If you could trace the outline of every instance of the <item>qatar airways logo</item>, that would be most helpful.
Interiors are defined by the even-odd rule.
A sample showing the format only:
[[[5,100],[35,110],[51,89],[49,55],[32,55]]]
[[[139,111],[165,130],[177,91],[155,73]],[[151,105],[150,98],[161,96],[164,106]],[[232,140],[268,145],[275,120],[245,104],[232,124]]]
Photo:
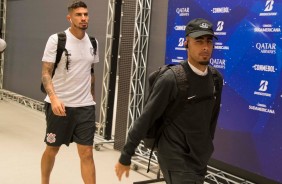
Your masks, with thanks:
[[[211,58],[210,60],[210,64],[214,67],[220,69],[225,69],[226,64],[226,60],[224,59],[219,59]]]
[[[277,12],[272,12],[272,9],[273,11],[275,1],[273,0],[267,0],[265,5],[264,12],[259,14],[261,16],[277,16]]]
[[[183,8],[177,8],[176,11],[177,14],[182,17],[183,16],[189,16],[189,11],[190,13],[189,8],[190,7],[185,7]]]
[[[255,48],[261,52],[259,53],[266,54],[276,54],[276,43],[256,43],[255,47],[257,47]]]

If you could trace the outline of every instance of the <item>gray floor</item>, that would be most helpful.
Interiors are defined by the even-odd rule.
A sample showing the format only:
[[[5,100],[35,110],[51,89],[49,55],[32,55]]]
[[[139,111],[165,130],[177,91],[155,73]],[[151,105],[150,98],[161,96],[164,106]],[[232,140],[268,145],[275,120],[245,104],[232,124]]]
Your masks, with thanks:
[[[45,127],[44,113],[34,110],[33,110],[15,102],[8,102],[5,100],[0,100],[0,184],[40,184],[40,159],[45,146],[43,138]],[[138,172],[131,170],[129,178],[124,178],[120,183],[117,179],[114,172],[114,166],[119,156],[119,152],[115,150],[114,151],[110,145],[104,145],[99,152],[94,149],[94,158],[96,166],[97,184],[132,184],[133,182],[147,180],[156,177],[155,175],[146,175],[144,169],[139,169]],[[63,146],[60,151],[55,164],[51,178],[51,184],[83,184],[82,180],[80,176],[79,161],[75,144],[71,144],[70,147]]]

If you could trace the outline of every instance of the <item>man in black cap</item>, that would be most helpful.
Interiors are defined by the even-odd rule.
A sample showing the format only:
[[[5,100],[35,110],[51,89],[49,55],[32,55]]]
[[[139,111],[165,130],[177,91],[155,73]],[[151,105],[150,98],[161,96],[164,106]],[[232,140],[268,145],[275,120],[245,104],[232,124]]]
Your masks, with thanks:
[[[205,19],[199,18],[190,21],[185,28],[186,35],[185,47],[187,48],[188,60],[181,63],[186,73],[188,85],[187,98],[181,105],[180,110],[175,117],[172,118],[162,133],[157,144],[158,150],[158,161],[167,184],[199,184],[204,182],[204,178],[207,171],[207,164],[213,152],[213,140],[218,117],[220,109],[222,86],[223,80],[221,74],[214,68],[208,66],[213,50],[213,40],[215,37],[211,23]],[[134,123],[128,133],[127,140],[118,162],[115,167],[117,177],[120,181],[123,174],[129,175],[129,167],[131,163],[131,158],[134,154],[134,152],[139,143],[144,137],[148,129],[166,110],[170,106],[171,102],[175,101],[179,92],[177,85],[175,76],[172,70],[166,70],[157,81],[140,117]]]

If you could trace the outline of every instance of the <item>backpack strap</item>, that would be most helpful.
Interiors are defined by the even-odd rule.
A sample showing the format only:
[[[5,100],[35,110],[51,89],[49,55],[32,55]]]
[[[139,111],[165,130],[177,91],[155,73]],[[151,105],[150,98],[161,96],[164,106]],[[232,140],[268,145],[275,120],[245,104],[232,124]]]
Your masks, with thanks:
[[[174,73],[176,80],[177,86],[179,91],[178,92],[178,97],[182,97],[186,96],[188,88],[189,88],[188,77],[188,71],[186,69],[187,66],[184,65],[188,63],[183,63],[186,61],[182,61],[180,64],[169,68],[171,68],[171,69]]]
[[[185,98],[189,87],[187,74],[184,68],[186,67],[181,64],[177,65],[166,65],[159,68],[159,70],[151,74],[152,75],[157,75],[152,77],[150,75],[148,79],[152,78],[152,81],[149,80],[149,85],[153,85],[152,86],[150,90],[153,90],[155,83],[160,75],[170,69],[172,70],[175,76],[178,92],[176,99],[170,102],[166,110],[165,111],[165,117],[163,117],[166,122],[171,122],[172,119],[177,116],[178,113],[181,112],[182,107],[181,103],[185,104]],[[151,91],[149,91],[149,94],[151,94]],[[160,128],[163,130],[163,127]],[[167,124],[169,123],[165,123],[163,124]],[[160,135],[156,136],[159,137]]]
[[[222,80],[222,78],[218,72],[215,68],[209,65],[209,69],[211,70],[214,84],[214,97],[217,99],[219,97],[220,93],[221,90],[223,85]]]
[[[93,54],[94,52],[94,55],[97,55],[97,42],[95,38],[96,37],[90,36],[89,37],[89,38],[91,42],[92,46],[94,50]]]
[[[60,62],[63,52],[67,50],[65,49],[66,41],[66,34],[64,31],[62,32],[57,33],[58,37],[57,50],[56,58],[54,68],[52,73],[52,77],[54,76],[56,68],[57,68],[59,62]]]
[[[174,118],[178,116],[178,115],[182,110],[180,109],[183,109],[183,104],[185,103],[185,99],[187,92],[188,88],[189,88],[187,76],[183,66],[181,65],[175,65],[173,66],[168,66],[168,68],[172,70],[175,76],[178,90],[178,93],[176,99],[170,102],[169,103],[166,110],[165,110],[163,118],[164,122],[161,126],[160,129],[157,134],[156,138],[156,142],[157,142],[166,126],[170,124]]]
[[[149,94],[145,99],[145,104],[147,104],[147,102],[151,94],[155,84],[161,75],[167,71],[167,70],[171,68],[169,67],[173,65],[164,65],[160,67],[159,68],[159,69],[149,74],[151,75],[148,76],[149,90],[148,94]]]
[[[170,68],[173,72],[175,76],[176,81],[178,90],[178,93],[176,99],[170,102],[164,114],[165,114],[164,121],[165,119],[165,123],[163,124],[168,124],[173,121],[174,118],[177,117],[180,112],[182,112],[183,106],[185,103],[188,90],[189,87],[188,76],[187,72],[185,68],[186,67],[184,61],[177,65],[170,67]]]
[[[57,52],[55,63],[54,69],[52,75],[53,76],[55,72],[55,70],[57,67],[57,66],[61,59],[63,52],[65,51],[68,57],[68,52],[65,47],[66,43],[66,34],[63,30],[62,32],[57,33],[58,37]],[[98,54],[97,53],[97,43],[95,37],[91,36],[89,36],[89,38],[91,42],[92,46],[94,50],[94,55]],[[68,69],[69,62],[67,61],[67,65],[66,68]],[[68,60],[68,58],[66,59]]]
[[[163,118],[167,121],[163,124],[168,124],[173,121],[174,118],[178,116],[178,114],[182,111],[184,103],[197,103],[202,101],[211,99],[213,98],[218,99],[220,95],[220,91],[221,91],[223,85],[222,80],[222,78],[218,71],[213,67],[209,65],[210,66],[208,66],[212,73],[212,76],[214,85],[214,89],[213,96],[209,96],[200,98],[198,98],[195,100],[188,100],[187,102],[187,96],[189,85],[188,69],[188,65],[187,60],[181,62],[180,65],[170,66],[170,69],[174,72],[177,84],[178,90],[178,94],[175,100],[169,103],[168,108],[167,108],[165,113],[163,113],[167,115]]]
[[[186,96],[187,91],[189,86],[188,83],[186,71],[184,70],[184,66],[181,64],[178,65],[165,65],[161,67],[157,71],[152,73],[149,77],[149,85],[151,85],[150,91],[149,94],[151,94],[151,90],[153,89],[155,83],[160,75],[170,69],[172,70],[175,76],[178,89],[178,94],[175,100],[171,101],[165,111],[163,118],[162,117],[163,122],[159,128],[152,146],[151,151],[149,156],[149,160],[147,170],[147,174],[150,170],[150,164],[153,151],[157,144],[164,130],[172,121],[174,117],[178,116],[178,115],[183,107],[184,106],[180,104],[185,102],[185,101],[183,97]],[[150,82],[150,78],[152,79]]]
[[[93,54],[96,55],[97,55],[97,42],[95,38],[96,37],[90,36],[89,37],[89,38],[93,48]],[[91,67],[91,74],[94,74],[94,68]]]
[[[57,51],[56,58],[53,71],[52,72],[52,76],[50,77],[53,77],[55,73],[55,71],[61,59],[61,57],[64,51],[68,52],[67,51],[65,48],[66,40],[66,33],[64,31],[62,32],[57,33],[58,39],[57,47]],[[45,89],[42,82],[41,83],[41,87],[40,87],[42,92],[45,93],[46,93]],[[67,69],[68,67],[69,61],[68,63],[67,61]],[[67,59],[68,61],[68,58]]]
[[[56,58],[53,71],[52,72],[52,77],[54,76],[55,72],[56,69],[61,59],[63,52],[66,52],[67,60],[66,65],[67,71],[69,68],[69,55],[67,49],[65,48],[66,42],[66,34],[63,30],[62,32],[58,32],[57,35],[58,36],[57,51]],[[94,50],[93,51],[94,55],[98,54],[97,53],[97,43],[95,37],[89,36],[89,38],[91,42],[92,46]],[[41,91],[45,93],[46,93],[42,83],[41,84]],[[94,73],[94,69],[92,67],[91,69],[91,73]]]

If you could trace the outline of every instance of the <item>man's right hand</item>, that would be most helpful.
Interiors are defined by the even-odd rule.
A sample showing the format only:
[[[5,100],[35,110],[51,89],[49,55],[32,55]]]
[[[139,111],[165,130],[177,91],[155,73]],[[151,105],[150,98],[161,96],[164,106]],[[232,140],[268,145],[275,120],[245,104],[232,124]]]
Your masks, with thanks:
[[[50,97],[51,105],[53,113],[58,116],[66,116],[66,113],[64,104],[56,97]]]

